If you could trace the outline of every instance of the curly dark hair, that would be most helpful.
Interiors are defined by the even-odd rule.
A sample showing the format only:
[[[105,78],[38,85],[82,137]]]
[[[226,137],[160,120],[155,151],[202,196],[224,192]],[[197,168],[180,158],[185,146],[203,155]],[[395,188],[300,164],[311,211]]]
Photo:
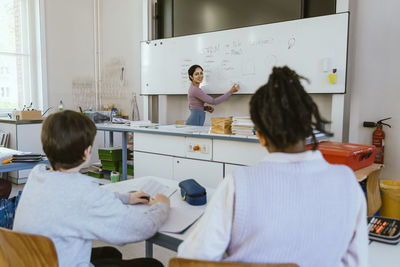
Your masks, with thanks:
[[[308,81],[308,79],[299,75],[288,67],[274,67],[267,83],[259,88],[252,97],[250,103],[250,114],[256,130],[265,137],[278,149],[284,149],[299,142],[311,136],[313,144],[312,150],[316,150],[318,146],[316,138],[313,132],[313,128],[328,135],[333,135],[324,129],[324,124],[330,122],[321,118],[318,108],[312,99],[304,89],[300,81],[302,79]]]

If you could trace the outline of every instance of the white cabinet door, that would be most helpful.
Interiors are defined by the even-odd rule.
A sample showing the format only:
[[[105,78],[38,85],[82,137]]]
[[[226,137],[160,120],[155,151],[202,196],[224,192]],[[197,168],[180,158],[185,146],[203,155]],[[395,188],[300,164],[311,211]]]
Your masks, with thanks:
[[[241,165],[225,164],[224,163],[225,167],[224,165],[225,169],[225,174],[224,172],[225,176],[223,177],[227,177],[228,175],[232,175],[236,168],[237,169],[239,167],[243,166]]]
[[[258,143],[221,140],[213,139],[213,161],[225,162],[228,163],[246,165],[252,165],[260,161],[265,158],[268,153],[267,149],[263,147]]]
[[[148,153],[135,151],[134,154],[134,174],[135,178],[139,177],[148,176],[153,176],[171,179],[173,179],[173,157],[167,156]]]
[[[173,158],[173,175],[176,180],[180,181],[192,178],[196,180],[200,184],[206,187],[216,188],[223,178],[223,163],[218,163],[206,161],[186,159],[182,158]]]
[[[174,156],[185,157],[185,136],[177,136],[158,134],[154,134],[135,132],[134,135],[134,149],[138,151],[155,153]]]
[[[39,124],[25,124],[17,125],[17,150],[28,152],[39,153],[43,153],[41,142],[41,129],[42,125],[41,123]]]

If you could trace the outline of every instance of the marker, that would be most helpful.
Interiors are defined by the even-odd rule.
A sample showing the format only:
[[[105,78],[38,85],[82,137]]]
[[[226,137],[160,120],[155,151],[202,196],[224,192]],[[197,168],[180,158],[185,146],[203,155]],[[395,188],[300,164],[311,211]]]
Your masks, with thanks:
[[[143,196],[139,197],[139,198],[148,200],[149,202],[150,198],[149,196]],[[136,190],[132,190],[134,191],[129,191],[129,193],[134,193],[138,191]]]
[[[14,157],[11,157],[2,161],[2,164],[7,164],[11,162],[13,158]]]
[[[382,225],[380,225],[380,227],[376,230],[376,234],[380,234],[382,230],[386,227],[388,223],[385,221],[385,223],[384,221]]]
[[[337,69],[335,69],[337,68],[333,69],[333,73],[336,73]]]
[[[397,225],[395,225],[391,230],[389,234],[389,236],[393,236],[397,229]]]
[[[370,231],[373,226],[377,220],[377,219],[375,216],[374,219],[373,217],[369,223],[368,227],[368,231]]]
[[[395,225],[396,222],[394,220],[389,226],[385,228],[385,229],[382,233],[382,235],[388,235],[388,233],[392,230]]]
[[[374,225],[371,229],[371,230],[369,231],[373,233],[381,224],[381,220],[379,219]]]

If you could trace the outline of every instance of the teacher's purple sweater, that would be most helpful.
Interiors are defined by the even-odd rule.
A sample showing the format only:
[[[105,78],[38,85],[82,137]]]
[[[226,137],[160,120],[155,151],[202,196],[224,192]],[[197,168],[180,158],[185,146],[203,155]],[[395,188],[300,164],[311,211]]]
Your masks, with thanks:
[[[188,94],[189,109],[192,110],[204,110],[204,103],[215,105],[219,104],[224,101],[230,96],[233,94],[229,91],[223,95],[220,96],[216,98],[214,98],[210,96],[203,92],[203,90],[191,84]]]

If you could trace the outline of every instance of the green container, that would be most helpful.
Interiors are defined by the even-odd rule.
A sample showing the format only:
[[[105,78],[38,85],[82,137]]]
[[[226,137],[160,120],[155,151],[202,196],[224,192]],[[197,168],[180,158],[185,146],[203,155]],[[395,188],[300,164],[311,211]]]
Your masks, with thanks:
[[[110,179],[112,183],[118,182],[120,179],[120,174],[117,172],[113,171],[110,175]]]
[[[101,162],[102,166],[113,167],[118,167],[121,163],[121,161],[115,161],[101,160]]]
[[[122,160],[122,148],[120,147],[113,147],[109,148],[99,148],[98,151],[99,159],[101,160],[114,161],[118,161]]]
[[[111,166],[104,166],[103,164],[102,168],[103,170],[114,171],[119,171],[119,167]]]
[[[127,174],[132,176],[134,175],[134,171],[133,160],[131,160],[127,162]],[[119,167],[120,172],[122,172],[122,162],[120,162]]]
[[[103,178],[103,173],[101,172],[97,172],[89,170],[88,173],[89,176],[96,178]]]

